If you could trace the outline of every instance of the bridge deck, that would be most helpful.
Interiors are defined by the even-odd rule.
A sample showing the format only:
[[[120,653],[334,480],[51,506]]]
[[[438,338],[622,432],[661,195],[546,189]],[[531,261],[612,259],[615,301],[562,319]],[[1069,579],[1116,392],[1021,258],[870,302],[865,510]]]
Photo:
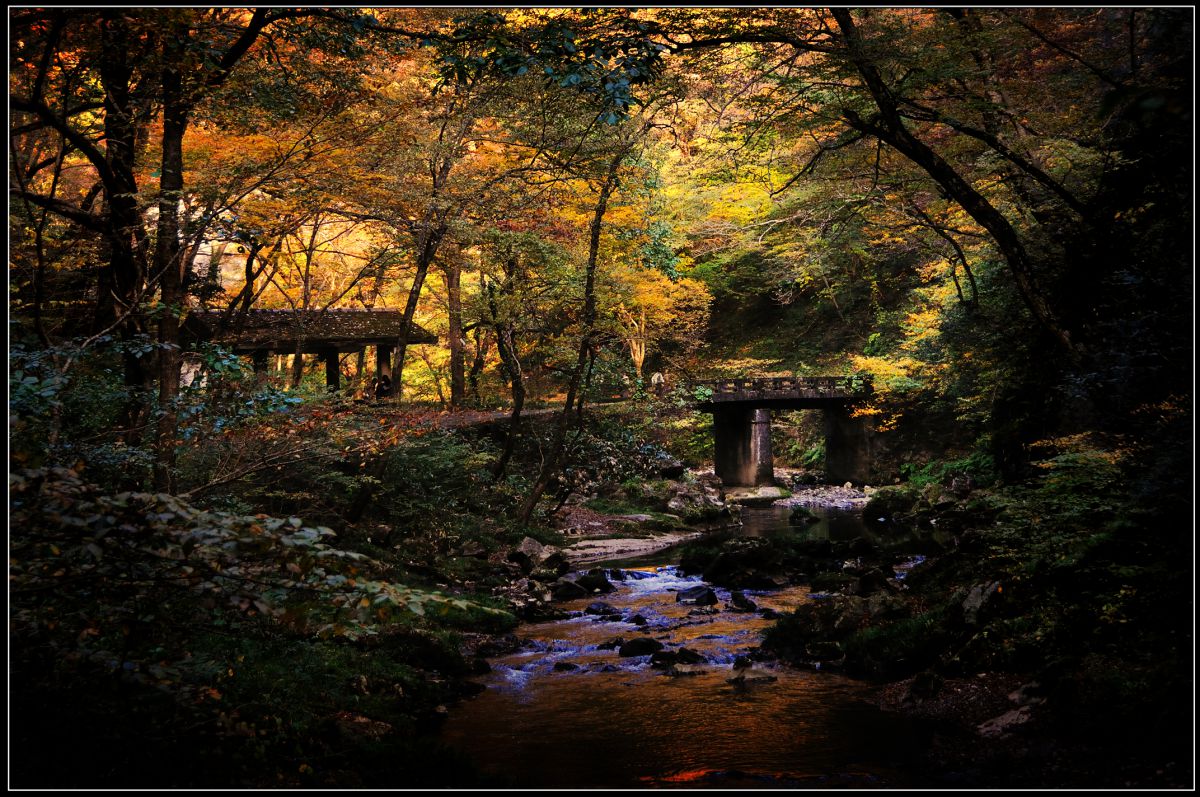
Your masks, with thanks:
[[[738,378],[692,382],[693,389],[706,389],[712,393],[708,398],[698,398],[698,408],[710,409],[717,405],[740,404],[780,405],[793,402],[810,406],[824,404],[843,403],[867,396],[871,391],[870,383],[862,377],[855,376],[835,377],[811,377]]]

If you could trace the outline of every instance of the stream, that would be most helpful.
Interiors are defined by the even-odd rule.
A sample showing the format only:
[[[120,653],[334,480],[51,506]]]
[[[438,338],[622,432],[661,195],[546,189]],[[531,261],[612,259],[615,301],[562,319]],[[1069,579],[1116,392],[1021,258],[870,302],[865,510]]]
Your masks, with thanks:
[[[759,612],[733,611],[728,590],[715,588],[719,603],[709,608],[677,602],[676,592],[704,585],[699,576],[681,576],[676,569],[677,554],[669,550],[601,565],[616,569],[613,593],[562,603],[569,619],[520,626],[515,633],[527,643],[515,653],[491,659],[492,672],[482,679],[487,690],[453,709],[441,737],[502,786],[533,788],[637,788],[642,787],[747,788],[899,787],[919,785],[916,775],[907,766],[919,737],[906,720],[875,708],[871,686],[835,673],[801,670],[770,662],[747,662],[769,622]],[[730,534],[757,536],[798,529],[816,538],[844,539],[864,532],[858,514],[817,509],[821,522],[799,528],[790,526],[788,508],[743,508],[743,526]],[[668,669],[652,666],[650,655],[622,657],[611,642],[644,637],[659,640],[667,652],[687,648],[705,661]],[[813,599],[806,585],[768,591],[744,591],[759,608],[784,612]]]

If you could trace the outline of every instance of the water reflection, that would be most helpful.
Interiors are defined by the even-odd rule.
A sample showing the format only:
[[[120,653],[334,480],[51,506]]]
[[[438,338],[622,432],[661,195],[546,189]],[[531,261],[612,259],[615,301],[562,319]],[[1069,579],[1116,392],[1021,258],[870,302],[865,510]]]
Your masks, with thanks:
[[[808,522],[803,513],[795,513],[793,509],[785,506],[769,506],[765,507],[744,507],[741,511],[742,526],[740,536],[768,536],[783,532],[800,533],[814,540],[850,540],[870,533],[864,523],[860,512],[827,508],[814,508],[809,510],[815,518],[815,522]]]
[[[524,650],[494,660],[486,692],[455,709],[443,731],[444,740],[468,753],[480,769],[513,786],[559,788],[707,787],[740,788],[910,785],[902,766],[910,736],[900,721],[882,714],[871,705],[869,687],[841,676],[758,664],[737,672],[752,676],[731,684],[735,658],[753,652],[768,621],[758,614],[731,611],[728,591],[715,589],[719,603],[713,608],[678,603],[676,592],[701,584],[698,577],[681,577],[673,567],[647,567],[630,573],[613,594],[566,603],[564,609],[580,613],[567,620],[523,626],[518,633],[530,643]],[[704,656],[705,663],[682,668],[688,674],[675,677],[651,666],[650,656],[620,657],[613,640],[651,637],[671,652],[685,647]],[[809,600],[806,586],[745,593],[760,607],[784,612]]]

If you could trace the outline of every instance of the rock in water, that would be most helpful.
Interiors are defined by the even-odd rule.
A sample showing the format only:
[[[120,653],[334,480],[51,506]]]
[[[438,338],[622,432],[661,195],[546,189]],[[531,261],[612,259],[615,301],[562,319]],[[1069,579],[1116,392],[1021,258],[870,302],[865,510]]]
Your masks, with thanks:
[[[591,592],[580,584],[565,578],[560,578],[552,584],[551,591],[554,597],[559,600],[568,600],[588,596]]]
[[[730,599],[730,606],[734,611],[741,612],[752,612],[756,611],[758,607],[753,601],[746,597],[744,593],[740,591],[732,591]]]
[[[627,657],[651,655],[663,649],[663,643],[648,637],[640,637],[631,640],[620,646],[618,652],[621,657]]]
[[[754,670],[746,670],[740,672],[732,678],[726,679],[726,682],[738,686],[756,683],[768,683],[777,681],[776,676]]]
[[[692,604],[699,606],[710,606],[718,603],[718,599],[715,592],[709,587],[704,585],[698,586],[679,591],[676,596],[677,603]]]
[[[664,674],[673,677],[682,677],[699,675],[704,673],[705,669],[699,666],[683,664],[676,664],[669,667]]]
[[[616,609],[611,605],[601,601],[597,601],[590,604],[585,610],[585,614],[602,615],[606,615],[618,613]]]
[[[590,593],[595,592],[607,593],[612,592],[615,588],[607,579],[605,571],[599,568],[594,568],[577,579],[577,584],[586,590]]]

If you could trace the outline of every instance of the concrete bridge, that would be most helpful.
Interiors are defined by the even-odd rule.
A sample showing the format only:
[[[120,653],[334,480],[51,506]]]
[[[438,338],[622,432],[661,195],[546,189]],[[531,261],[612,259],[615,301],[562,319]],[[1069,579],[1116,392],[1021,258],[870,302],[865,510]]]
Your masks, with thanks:
[[[714,470],[727,486],[754,486],[772,483],[774,479],[770,427],[772,409],[818,409],[824,413],[826,444],[826,473],[831,482],[868,482],[870,470],[871,425],[868,417],[850,417],[853,404],[871,394],[870,383],[861,377],[782,377],[699,381],[691,384],[700,411],[712,413],[714,418]]]

